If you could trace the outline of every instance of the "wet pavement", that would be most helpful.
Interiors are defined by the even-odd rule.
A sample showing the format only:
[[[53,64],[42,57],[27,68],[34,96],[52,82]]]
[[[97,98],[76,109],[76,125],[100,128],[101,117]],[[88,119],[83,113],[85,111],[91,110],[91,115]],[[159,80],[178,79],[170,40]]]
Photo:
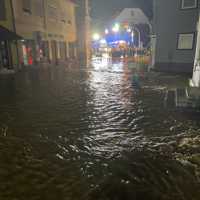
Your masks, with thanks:
[[[77,68],[54,67],[24,70],[15,76],[1,77],[0,84],[0,199],[5,200],[132,200],[200,200],[200,127],[199,114],[178,111],[164,108],[163,103],[166,87],[175,88],[178,83],[186,83],[180,76],[173,76],[157,74],[145,75],[141,71],[140,75],[143,79],[141,83],[142,87],[138,90],[132,86],[132,68],[120,62],[111,63],[108,59],[93,61],[93,66],[88,68]]]

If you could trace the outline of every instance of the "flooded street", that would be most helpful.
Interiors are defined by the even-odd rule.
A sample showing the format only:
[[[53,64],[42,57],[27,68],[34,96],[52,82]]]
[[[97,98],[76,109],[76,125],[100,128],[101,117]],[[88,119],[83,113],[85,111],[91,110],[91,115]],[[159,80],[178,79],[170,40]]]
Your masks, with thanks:
[[[57,67],[25,70],[12,77],[2,77],[0,83],[0,199],[7,200],[130,200],[200,200],[200,123],[198,114],[177,111],[164,108],[163,103],[166,87],[175,87],[179,77],[165,76],[153,79],[149,78],[142,82],[142,89],[138,91],[132,85],[132,74],[129,67],[120,62],[110,63],[106,60],[92,62],[93,66],[86,69]]]

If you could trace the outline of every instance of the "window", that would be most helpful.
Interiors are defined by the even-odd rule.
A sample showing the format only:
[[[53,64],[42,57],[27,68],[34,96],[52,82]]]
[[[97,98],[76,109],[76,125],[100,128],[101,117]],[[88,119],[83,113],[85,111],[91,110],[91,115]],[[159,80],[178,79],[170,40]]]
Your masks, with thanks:
[[[0,0],[0,20],[6,20],[6,11],[5,4],[5,0]]]
[[[131,10],[131,16],[134,17],[135,13],[134,14],[134,10]]]
[[[35,14],[38,16],[43,17],[44,15],[44,1],[42,0],[34,0],[35,8]]]
[[[197,8],[197,0],[182,0],[182,4],[181,7],[182,9],[186,9]]]
[[[24,12],[31,13],[31,0],[23,0],[22,2],[22,6],[24,7],[22,7]]]
[[[187,33],[183,34],[179,34],[178,37],[178,50],[191,50],[193,49],[194,39],[194,33]]]
[[[49,18],[53,19],[57,19],[57,10],[56,6],[52,5],[49,5],[48,8],[48,14]]]
[[[62,19],[61,18],[61,22],[66,23],[66,20]]]
[[[66,15],[65,11],[61,11],[63,12],[60,12],[60,17],[62,22],[65,23],[66,23]]]

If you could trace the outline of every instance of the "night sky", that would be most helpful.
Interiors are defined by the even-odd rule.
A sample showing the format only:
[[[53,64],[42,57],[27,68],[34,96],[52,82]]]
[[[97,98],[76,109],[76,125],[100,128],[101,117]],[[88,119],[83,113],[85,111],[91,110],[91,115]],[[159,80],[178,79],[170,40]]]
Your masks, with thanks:
[[[93,26],[98,29],[99,29],[103,26],[117,14],[121,9],[125,8],[138,7],[143,9],[147,16],[151,18],[152,16],[152,0],[91,0],[92,6],[92,14],[91,12],[93,22]]]

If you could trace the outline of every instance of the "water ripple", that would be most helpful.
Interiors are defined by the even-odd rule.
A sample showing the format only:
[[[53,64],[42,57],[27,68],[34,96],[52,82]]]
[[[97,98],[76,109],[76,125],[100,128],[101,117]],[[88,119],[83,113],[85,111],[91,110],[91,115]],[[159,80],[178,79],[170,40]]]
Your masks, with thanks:
[[[164,93],[167,83],[152,81],[143,82],[142,90],[137,92],[131,83],[131,70],[121,62],[112,64],[106,60],[103,65],[95,60],[93,68],[86,69],[65,69],[65,67],[27,70],[17,74],[15,78],[0,81],[0,135],[0,199],[20,199],[24,200],[28,198],[32,200],[41,199],[79,200],[132,199],[189,200],[199,200],[200,158],[199,117],[185,113],[175,112],[164,109],[163,104]]]

